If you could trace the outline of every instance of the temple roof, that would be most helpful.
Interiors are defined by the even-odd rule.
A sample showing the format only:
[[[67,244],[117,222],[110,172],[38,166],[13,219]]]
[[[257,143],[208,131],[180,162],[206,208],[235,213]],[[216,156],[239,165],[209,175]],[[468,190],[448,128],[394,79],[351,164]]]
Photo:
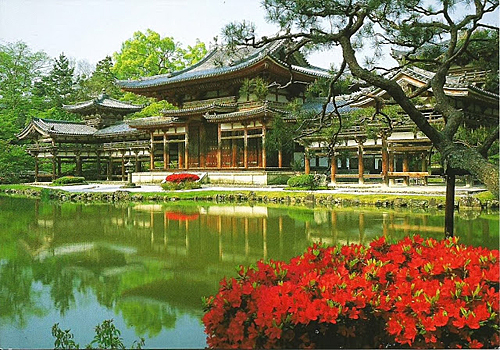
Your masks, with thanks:
[[[206,113],[211,111],[220,112],[233,112],[237,110],[238,105],[236,102],[230,103],[220,103],[214,102],[209,104],[188,108],[178,109],[162,110],[163,115],[168,116],[174,116],[176,117],[187,116],[195,114],[199,114]]]
[[[499,95],[485,90],[473,84],[467,79],[467,75],[451,75],[446,78],[444,89],[445,94],[451,97],[476,99],[489,104],[498,105]],[[433,77],[435,73],[416,67],[407,67],[394,74],[391,79],[397,82],[401,85],[412,85],[418,88],[425,86]],[[362,96],[368,94],[381,97],[387,94],[385,91],[379,88],[364,89],[360,92],[351,95],[352,100],[356,99],[360,100],[351,105],[355,107],[362,107],[371,105],[374,101],[370,96]],[[430,87],[428,91],[433,91]]]
[[[63,105],[63,109],[70,112],[77,113],[84,115],[88,115],[93,114],[98,111],[104,111],[116,113],[123,115],[140,111],[144,107],[141,105],[136,105],[124,102],[111,98],[103,92],[102,94],[95,99],[88,101],[78,103],[71,105]]]
[[[312,98],[305,101],[301,107],[301,111],[304,112],[321,113],[323,109],[323,106],[327,99],[323,97],[319,97],[317,98]],[[346,100],[340,99],[336,99],[335,103],[339,113],[347,113],[351,111],[357,109],[350,106]],[[328,113],[334,112],[335,108],[334,104],[330,101],[326,106],[325,112]]]
[[[141,133],[137,129],[131,128],[127,122],[119,123],[99,130],[91,126],[79,122],[75,122],[55,120],[37,118],[33,118],[30,124],[23,129],[17,136],[19,139],[34,138],[38,135],[45,137],[50,137],[54,138],[70,136],[75,138],[82,137],[86,138],[95,136],[100,137],[119,135]]]
[[[131,120],[129,122],[130,126],[134,128],[146,127],[157,126],[162,126],[174,124],[178,122],[179,120],[178,118],[172,117],[156,116],[152,116],[154,117],[149,117]]]
[[[94,133],[94,136],[99,137],[104,137],[118,135],[130,134],[134,134],[141,133],[141,131],[131,127],[129,125],[131,121],[128,121],[120,123],[101,129]]]
[[[239,121],[251,119],[261,117],[269,117],[274,115],[278,113],[283,115],[287,113],[285,111],[271,107],[266,102],[261,106],[255,108],[227,113],[205,113],[204,118],[209,122],[220,122]]]
[[[97,129],[82,123],[77,122],[61,121],[52,120],[48,119],[34,118],[29,125],[17,135],[19,139],[28,138],[37,133],[45,137],[60,136],[89,136],[95,133]]]
[[[247,47],[240,48],[235,51],[229,51],[223,47],[217,47],[209,53],[197,63],[183,70],[173,72],[166,74],[147,77],[137,80],[121,80],[117,82],[118,86],[126,90],[130,90],[141,89],[206,78],[220,76],[238,71],[256,64],[267,59],[288,70],[288,65],[282,59],[282,54],[284,46],[284,41],[277,41],[259,48]],[[309,65],[301,55],[296,53],[302,57],[297,56],[291,66],[293,71],[299,73],[312,77],[329,77],[330,75],[327,70]]]

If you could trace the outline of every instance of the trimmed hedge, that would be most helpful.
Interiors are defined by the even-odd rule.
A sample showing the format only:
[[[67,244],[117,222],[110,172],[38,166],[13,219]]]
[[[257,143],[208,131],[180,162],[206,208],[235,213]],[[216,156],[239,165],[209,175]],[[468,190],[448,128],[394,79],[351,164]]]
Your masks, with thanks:
[[[315,176],[311,174],[301,174],[303,175],[299,175],[292,177],[287,181],[287,185],[292,188],[304,188],[313,189],[318,186],[315,180]]]
[[[66,176],[65,176],[57,179],[52,182],[53,185],[59,185],[78,184],[85,184],[87,183],[84,177]]]

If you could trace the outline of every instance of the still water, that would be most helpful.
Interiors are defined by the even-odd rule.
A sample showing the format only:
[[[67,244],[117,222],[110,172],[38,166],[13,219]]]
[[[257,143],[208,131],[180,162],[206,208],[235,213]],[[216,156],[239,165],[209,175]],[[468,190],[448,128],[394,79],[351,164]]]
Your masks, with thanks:
[[[0,197],[0,348],[50,348],[55,345],[50,328],[57,322],[62,329],[72,329],[77,343],[84,347],[93,340],[95,326],[110,318],[121,331],[124,344],[129,346],[140,337],[146,338],[146,348],[202,348],[206,346],[201,318],[203,314],[202,297],[216,293],[220,278],[236,275],[236,266],[268,258],[286,260],[301,253],[313,242],[340,243],[368,243],[374,238],[384,234],[388,239],[397,239],[412,233],[439,238],[443,236],[444,217],[442,212],[421,212],[343,208],[339,209],[308,209],[293,207],[238,206],[146,204],[117,206],[109,204],[58,204],[33,200]],[[468,212],[456,214],[455,228],[462,243],[498,249],[499,229],[498,213],[480,215]]]

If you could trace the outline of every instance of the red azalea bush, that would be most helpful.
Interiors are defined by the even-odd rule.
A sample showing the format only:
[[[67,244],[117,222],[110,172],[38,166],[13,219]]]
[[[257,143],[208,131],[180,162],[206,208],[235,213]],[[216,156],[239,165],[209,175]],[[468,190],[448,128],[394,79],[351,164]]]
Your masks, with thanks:
[[[470,247],[458,244],[456,238],[439,241],[415,236],[393,244],[387,243],[384,238],[375,241],[368,247],[357,245],[330,247],[315,245],[288,263],[278,261],[258,262],[255,268],[240,268],[239,277],[221,281],[219,292],[206,300],[206,313],[203,318],[209,348],[397,348],[405,347],[426,348],[490,348],[499,346],[499,251],[478,247]]]
[[[178,183],[185,182],[194,182],[199,180],[200,179],[198,175],[194,174],[184,173],[173,173],[175,174],[168,175],[165,180],[168,182]]]

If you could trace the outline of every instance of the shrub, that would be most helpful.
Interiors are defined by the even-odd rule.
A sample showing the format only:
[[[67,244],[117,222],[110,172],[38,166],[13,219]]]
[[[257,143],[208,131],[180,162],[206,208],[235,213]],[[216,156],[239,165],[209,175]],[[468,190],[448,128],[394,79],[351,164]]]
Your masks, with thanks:
[[[415,236],[390,245],[382,238],[373,242],[369,247],[358,245],[327,247],[315,244],[302,255],[286,263],[278,261],[258,262],[256,267],[247,268],[241,267],[238,277],[221,281],[219,293],[206,299],[206,313],[203,318],[208,345],[213,348],[315,348],[386,348],[391,347],[454,348],[499,347],[499,251],[458,245],[456,238],[439,241]]]
[[[85,178],[83,177],[68,176],[64,176],[57,179],[52,182],[53,185],[59,185],[78,184],[86,184]]]
[[[198,175],[194,174],[184,173],[177,173],[169,175],[164,179],[168,182],[178,183],[185,182],[194,182],[199,180],[200,179]]]
[[[98,324],[95,328],[95,335],[93,341],[84,348],[93,349],[95,345],[97,349],[125,349],[121,336],[121,331],[115,327],[113,320],[105,320],[102,324]],[[52,335],[55,339],[54,344],[54,349],[79,349],[81,346],[74,341],[74,336],[69,329],[62,331],[57,323],[52,326]],[[145,343],[143,338],[141,338],[132,344],[131,349],[142,349]]]
[[[270,185],[286,185],[290,177],[289,175],[285,175],[279,174],[280,175],[270,176],[270,177],[267,184]]]
[[[292,188],[302,188],[313,189],[318,186],[315,180],[315,176],[311,174],[301,174],[303,175],[298,175],[290,178],[287,182],[287,185]]]
[[[164,190],[173,190],[192,189],[201,188],[201,185],[197,181],[200,179],[198,175],[194,174],[184,173],[180,173],[178,174],[172,174],[167,176],[165,180],[166,182],[162,183],[161,186]]]

